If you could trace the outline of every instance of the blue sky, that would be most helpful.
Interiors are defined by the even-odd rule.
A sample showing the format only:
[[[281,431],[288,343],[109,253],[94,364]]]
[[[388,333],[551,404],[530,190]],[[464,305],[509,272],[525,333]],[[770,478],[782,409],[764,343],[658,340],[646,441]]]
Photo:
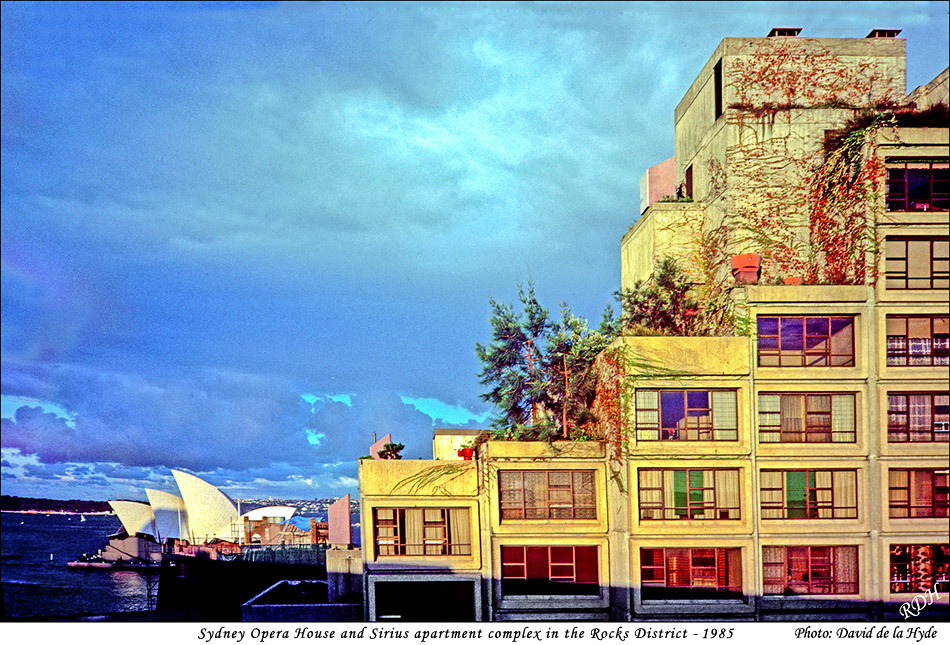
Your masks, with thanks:
[[[554,312],[563,300],[595,323],[619,286],[619,240],[638,215],[639,176],[673,153],[673,109],[722,37],[765,35],[772,26],[802,26],[802,37],[863,37],[873,28],[901,28],[907,41],[908,90],[930,80],[948,64],[947,2],[855,3],[592,3],[514,4],[4,3],[2,19],[2,493],[83,499],[142,498],[144,486],[173,490],[168,468],[188,469],[237,497],[326,497],[356,492],[356,462],[376,435],[393,434],[409,458],[430,457],[433,427],[483,427],[490,409],[479,399],[474,343],[489,341],[489,298],[514,302],[519,284],[533,280],[540,300]]]

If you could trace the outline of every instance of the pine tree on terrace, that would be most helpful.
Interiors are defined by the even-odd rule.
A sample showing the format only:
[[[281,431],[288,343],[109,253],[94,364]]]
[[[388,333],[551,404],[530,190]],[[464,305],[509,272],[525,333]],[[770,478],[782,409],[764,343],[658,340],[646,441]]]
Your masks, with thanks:
[[[589,330],[586,320],[573,315],[566,304],[562,304],[562,318],[548,335],[545,354],[542,360],[545,386],[543,396],[544,406],[560,426],[560,436],[565,439],[584,436],[589,437],[595,423],[595,418],[589,407],[595,395],[597,376],[589,370],[597,355],[610,344],[616,333],[613,313],[609,306],[605,311],[600,327],[593,331]]]
[[[511,438],[523,436],[525,430],[539,423],[539,404],[543,389],[541,362],[541,348],[550,329],[549,312],[538,304],[533,285],[529,283],[527,291],[519,285],[519,296],[523,309],[517,314],[512,306],[490,300],[492,311],[490,322],[492,329],[492,343],[486,346],[476,342],[475,352],[482,366],[478,381],[490,389],[481,395],[482,399],[494,405],[498,412],[491,422],[497,436]]]

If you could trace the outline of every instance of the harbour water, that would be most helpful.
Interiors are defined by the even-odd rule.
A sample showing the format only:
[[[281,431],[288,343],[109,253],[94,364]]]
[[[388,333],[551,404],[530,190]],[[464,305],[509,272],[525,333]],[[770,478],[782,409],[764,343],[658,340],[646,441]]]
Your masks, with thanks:
[[[0,575],[3,602],[0,608],[0,620],[38,620],[78,618],[82,616],[147,610],[147,587],[144,575],[134,571],[116,571],[97,569],[69,569],[66,563],[85,553],[92,555],[107,544],[107,536],[117,532],[122,527],[117,517],[108,515],[90,515],[66,514],[21,513],[2,512],[0,516],[0,549],[2,556]]]

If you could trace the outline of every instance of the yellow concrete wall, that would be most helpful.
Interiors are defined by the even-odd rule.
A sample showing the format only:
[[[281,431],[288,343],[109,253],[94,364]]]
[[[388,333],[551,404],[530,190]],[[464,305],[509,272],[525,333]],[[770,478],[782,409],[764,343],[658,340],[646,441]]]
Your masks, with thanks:
[[[739,376],[748,374],[750,370],[750,358],[749,353],[750,339],[746,337],[713,337],[625,336],[612,344],[610,348],[621,347],[625,353],[625,359],[629,366],[629,374],[659,380],[690,376]]]
[[[668,257],[676,259],[679,267],[688,272],[692,270],[690,259],[692,248],[693,230],[700,230],[703,214],[703,205],[695,202],[657,202],[647,209],[637,222],[624,236],[621,242],[621,288],[628,289],[633,288],[635,282],[648,280],[653,273],[657,259]]]
[[[467,430],[456,430],[452,429],[446,430],[440,429],[436,429],[433,439],[433,458],[436,460],[459,461],[463,459],[457,455],[458,449],[464,445],[471,445],[482,431],[477,429]]]
[[[375,460],[363,459],[359,463],[360,498],[371,496],[390,496],[394,495],[414,497],[421,496],[472,496],[477,494],[478,484],[475,462],[451,462],[428,460]]]

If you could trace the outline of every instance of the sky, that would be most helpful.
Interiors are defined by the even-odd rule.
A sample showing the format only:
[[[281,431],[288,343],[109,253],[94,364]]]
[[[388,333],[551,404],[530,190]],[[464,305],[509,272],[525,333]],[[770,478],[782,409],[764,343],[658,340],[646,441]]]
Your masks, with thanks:
[[[515,303],[519,284],[534,283],[540,302],[555,314],[563,301],[595,325],[620,284],[620,239],[639,216],[639,178],[647,168],[673,155],[673,110],[722,37],[765,36],[772,27],[803,27],[802,37],[863,37],[873,28],[901,28],[907,41],[907,91],[927,82],[948,65],[948,2],[430,3],[16,3],[2,4],[2,452],[2,494],[65,499],[144,499],[144,487],[175,491],[169,468],[191,471],[236,498],[324,498],[357,493],[356,458],[367,453],[374,433],[405,444],[404,458],[431,458],[432,430],[441,427],[486,427],[491,410],[481,398],[474,344],[490,342],[489,299]]]

